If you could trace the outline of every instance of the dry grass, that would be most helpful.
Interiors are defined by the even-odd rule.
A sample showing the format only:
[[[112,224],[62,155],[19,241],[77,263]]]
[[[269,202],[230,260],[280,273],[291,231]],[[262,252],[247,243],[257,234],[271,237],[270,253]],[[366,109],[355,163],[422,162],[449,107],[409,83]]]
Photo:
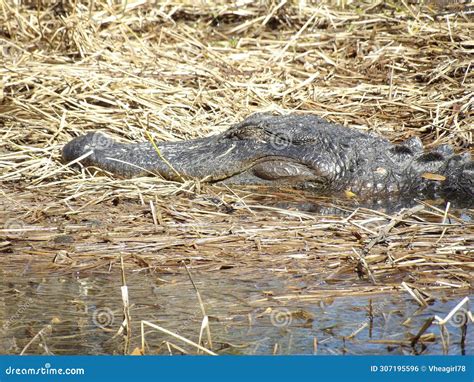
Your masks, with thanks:
[[[17,269],[29,258],[36,258],[31,267],[39,273],[57,270],[82,272],[103,267],[120,269],[120,256],[124,257],[130,269],[175,273],[183,260],[200,270],[216,271],[226,269],[229,278],[234,268],[236,278],[243,273],[258,275],[262,267],[267,271],[271,270],[278,276],[297,274],[334,287],[334,295],[351,293],[405,290],[401,284],[404,280],[417,288],[432,291],[445,288],[466,291],[472,288],[474,265],[473,247],[474,235],[472,224],[465,223],[447,210],[447,215],[435,207],[422,206],[391,216],[384,213],[360,208],[347,216],[322,216],[312,213],[270,206],[283,195],[271,197],[240,191],[241,202],[224,194],[212,198],[208,195],[216,190],[212,187],[204,189],[203,196],[181,197],[177,199],[158,199],[142,205],[116,197],[108,202],[103,194],[97,199],[84,198],[69,201],[62,206],[55,200],[29,192],[14,191],[7,196],[8,219],[4,219],[2,250],[8,263],[3,266],[4,270]],[[287,199],[325,204],[329,207],[331,203],[294,193],[285,195]],[[329,293],[328,288],[316,288],[309,297],[319,298]],[[301,290],[281,299],[302,298]],[[356,283],[358,279],[366,279],[366,284]]]
[[[21,2],[0,0],[0,46],[4,58],[0,67],[0,203],[1,272],[15,271],[28,259],[36,271],[67,270],[86,271],[110,266],[120,272],[120,252],[128,269],[144,269],[174,272],[184,259],[192,268],[213,272],[221,269],[257,276],[260,269],[274,270],[276,277],[296,274],[325,281],[326,287],[271,296],[272,300],[309,300],[334,295],[406,290],[402,283],[415,290],[457,289],[464,294],[472,290],[474,266],[474,227],[456,214],[429,206],[395,215],[359,208],[349,216],[327,216],[278,207],[277,202],[283,199],[296,204],[315,201],[314,196],[288,191],[225,189],[192,182],[181,184],[150,177],[132,180],[114,179],[86,169],[79,173],[60,164],[60,148],[70,139],[89,130],[101,129],[124,141],[146,140],[146,130],[158,141],[188,139],[221,131],[255,111],[308,111],[348,126],[375,131],[397,141],[418,134],[426,144],[452,143],[460,150],[472,150],[474,117],[473,7],[468,4],[393,2],[358,2],[336,6],[328,2],[221,2],[169,1],[156,5],[150,1]],[[316,201],[330,207],[332,201]]]

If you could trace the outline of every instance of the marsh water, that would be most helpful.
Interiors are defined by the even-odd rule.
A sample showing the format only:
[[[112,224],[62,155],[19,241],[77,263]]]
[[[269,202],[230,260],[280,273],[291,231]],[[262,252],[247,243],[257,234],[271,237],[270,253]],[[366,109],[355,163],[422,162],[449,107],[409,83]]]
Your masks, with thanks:
[[[264,210],[250,216],[245,208],[242,215],[227,209],[223,213],[206,199],[206,206],[211,212],[189,221],[183,219],[191,207],[185,204],[163,212],[163,228],[152,225],[147,205],[111,202],[81,210],[80,214],[65,215],[69,208],[50,210],[49,215],[20,236],[13,235],[0,242],[0,354],[128,354],[145,343],[145,354],[200,354],[196,347],[183,339],[197,343],[202,332],[202,344],[217,354],[263,355],[272,354],[474,354],[474,337],[472,322],[462,325],[458,315],[441,327],[434,322],[426,331],[419,331],[427,321],[435,316],[443,319],[463,298],[473,298],[472,289],[443,287],[429,292],[433,302],[421,308],[409,293],[399,291],[401,281],[410,280],[411,272],[390,276],[383,292],[366,278],[357,278],[351,265],[339,259],[339,254],[350,253],[352,246],[358,245],[350,231],[343,233],[321,217],[298,226],[299,218],[292,216],[286,221],[279,215],[264,216]],[[320,213],[346,217],[351,209],[304,202],[277,202],[266,207]],[[120,330],[124,317],[122,285],[128,288],[130,326],[126,337]],[[459,221],[472,223],[471,210],[452,211]],[[348,270],[328,278],[333,262]],[[142,319],[158,326],[160,330],[146,326],[142,337],[141,326]],[[209,335],[202,328],[204,311],[208,318]],[[426,231],[426,237],[439,237],[441,231],[436,226],[434,232]],[[272,224],[280,233],[274,236],[268,234]],[[122,254],[128,262],[124,269],[119,265]],[[446,241],[447,248],[458,245],[456,241]],[[190,275],[182,260],[191,264]],[[417,334],[421,335],[419,341],[411,342]]]
[[[263,272],[258,278],[243,271],[238,279],[222,270],[212,276],[195,273],[194,280],[199,290],[208,316],[214,352],[221,354],[434,354],[474,354],[474,336],[471,324],[466,335],[462,340],[462,329],[455,321],[446,325],[450,337],[448,349],[443,350],[440,340],[426,342],[413,348],[407,345],[410,335],[415,335],[429,317],[436,315],[444,318],[463,297],[442,291],[435,303],[423,309],[418,308],[408,295],[392,294],[361,296],[328,295],[303,301],[283,303],[264,299],[270,294],[287,294],[296,285],[306,282],[296,275],[286,280],[272,277],[270,272]],[[0,335],[0,352],[4,354],[79,354],[122,354],[141,346],[140,320],[146,320],[197,343],[203,316],[194,290],[184,268],[172,275],[160,275],[138,272],[127,277],[130,303],[131,331],[130,343],[127,349],[121,336],[115,336],[123,320],[120,275],[113,276],[107,273],[47,275],[35,277],[25,268],[20,276],[3,278],[0,285],[0,319],[3,325]],[[146,354],[179,354],[183,352],[169,343],[193,353],[197,351],[171,336],[147,327],[145,334]],[[439,337],[440,327],[433,325],[428,331]]]

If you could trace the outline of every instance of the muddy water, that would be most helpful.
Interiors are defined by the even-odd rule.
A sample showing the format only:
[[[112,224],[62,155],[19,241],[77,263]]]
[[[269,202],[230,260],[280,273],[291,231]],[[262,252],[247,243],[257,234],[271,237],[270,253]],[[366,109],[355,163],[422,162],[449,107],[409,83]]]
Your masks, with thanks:
[[[257,276],[244,271],[237,277],[223,269],[216,273],[193,271],[193,278],[201,294],[209,319],[214,352],[221,354],[432,354],[444,354],[439,327],[433,324],[425,333],[433,333],[433,339],[412,348],[406,343],[402,345],[396,341],[408,340],[410,334],[416,334],[428,317],[436,315],[443,317],[465,296],[441,291],[433,305],[421,310],[407,294],[350,296],[330,293],[307,299],[303,296],[295,300],[272,300],[272,295],[285,296],[306,281],[296,276],[281,278],[269,271]],[[16,277],[9,272],[0,281],[0,353],[17,354],[23,351],[27,354],[122,354],[141,345],[140,320],[147,320],[193,341],[198,340],[202,317],[196,294],[184,268],[178,266],[174,274],[131,272],[126,275],[131,307],[130,314],[132,323],[129,347],[121,336],[115,336],[123,319],[120,272],[105,272],[85,274],[53,274],[31,277],[26,266]],[[146,329],[146,354],[181,354],[174,344],[195,355],[196,350],[177,339],[152,329]],[[461,340],[461,330],[453,321],[445,325],[449,333],[448,354],[474,354],[474,334],[470,323],[465,341]],[[369,304],[374,319],[369,318]],[[326,288],[323,283],[318,290]]]
[[[474,354],[473,323],[467,324],[467,333],[463,338],[461,327],[451,320],[445,327],[450,339],[444,348],[439,325],[431,325],[413,348],[409,342],[431,316],[445,317],[464,297],[474,297],[469,285],[469,268],[456,265],[452,273],[441,272],[431,275],[432,266],[402,267],[395,271],[378,274],[376,287],[365,278],[359,279],[352,261],[347,256],[355,248],[361,250],[377,233],[377,227],[364,231],[363,223],[375,219],[386,225],[391,219],[366,213],[352,217],[359,225],[341,224],[355,209],[312,202],[310,198],[298,196],[282,205],[280,194],[270,201],[245,198],[246,208],[231,205],[222,206],[200,196],[196,200],[157,204],[162,220],[159,226],[154,224],[147,204],[111,199],[96,206],[79,201],[55,205],[44,214],[31,216],[30,210],[48,204],[36,195],[14,192],[7,206],[10,210],[3,220],[3,228],[13,217],[16,227],[25,228],[24,232],[3,230],[0,239],[0,354],[128,354],[141,345],[140,321],[145,320],[194,342],[198,341],[203,316],[196,292],[181,261],[187,262],[208,316],[213,352],[224,354]],[[473,227],[458,222],[472,223],[472,210],[452,211],[457,220],[450,226],[405,223],[396,228],[389,241],[373,247],[371,253],[385,261],[387,250],[396,260],[417,252],[413,262],[426,261],[422,256],[445,263],[442,251],[451,254],[466,251]],[[145,354],[197,354],[196,348],[164,332],[145,328]],[[124,271],[129,293],[131,328],[129,342],[118,332],[123,321],[121,254],[124,258]],[[429,292],[434,302],[425,308],[420,308],[413,298],[399,286],[402,281],[413,282]],[[297,215],[274,213],[269,207],[333,216],[301,219]],[[443,215],[422,215],[439,224]],[[455,261],[469,261],[468,256],[458,256]],[[386,265],[373,262],[380,272]]]

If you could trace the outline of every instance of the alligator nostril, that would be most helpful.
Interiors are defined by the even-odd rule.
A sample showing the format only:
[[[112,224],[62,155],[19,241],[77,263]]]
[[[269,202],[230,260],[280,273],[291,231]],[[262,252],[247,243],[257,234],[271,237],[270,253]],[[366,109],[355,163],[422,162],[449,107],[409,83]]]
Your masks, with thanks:
[[[422,162],[429,162],[442,161],[445,159],[443,155],[441,153],[434,151],[436,152],[429,152],[422,155],[417,158],[417,161]]]
[[[413,152],[411,148],[403,145],[397,145],[390,149],[390,151],[394,154],[400,154],[413,155]]]

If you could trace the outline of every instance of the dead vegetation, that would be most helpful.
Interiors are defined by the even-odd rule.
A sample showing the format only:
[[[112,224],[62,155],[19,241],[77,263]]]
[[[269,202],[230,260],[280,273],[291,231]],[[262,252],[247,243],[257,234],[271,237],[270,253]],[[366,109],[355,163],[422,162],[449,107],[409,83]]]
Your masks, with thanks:
[[[85,272],[108,269],[119,271],[121,255],[127,271],[183,272],[182,260],[194,271],[222,272],[230,279],[243,274],[256,277],[264,270],[281,279],[297,274],[308,281],[304,290],[293,289],[277,295],[268,290],[253,302],[259,304],[319,301],[323,298],[384,292],[413,293],[414,304],[429,304],[440,290],[456,290],[464,296],[472,291],[474,263],[474,233],[471,211],[459,212],[428,202],[419,207],[392,214],[359,207],[353,200],[335,206],[332,201],[288,190],[231,189],[202,185],[198,182],[175,183],[156,178],[115,179],[90,169],[74,170],[60,163],[60,148],[70,139],[86,131],[100,129],[123,141],[145,140],[148,131],[156,141],[187,139],[216,133],[256,111],[307,111],[346,125],[378,132],[396,141],[418,134],[427,146],[450,142],[460,150],[472,150],[474,116],[473,7],[465,3],[454,4],[398,2],[311,2],[307,1],[254,2],[134,1],[48,1],[0,1],[0,47],[2,51],[0,86],[0,272],[11,275],[28,264],[36,272]],[[309,203],[332,209],[329,215],[301,210],[301,205]],[[280,201],[290,202],[290,207],[281,208]]]

